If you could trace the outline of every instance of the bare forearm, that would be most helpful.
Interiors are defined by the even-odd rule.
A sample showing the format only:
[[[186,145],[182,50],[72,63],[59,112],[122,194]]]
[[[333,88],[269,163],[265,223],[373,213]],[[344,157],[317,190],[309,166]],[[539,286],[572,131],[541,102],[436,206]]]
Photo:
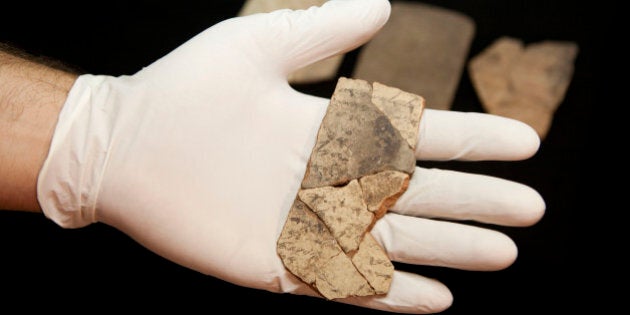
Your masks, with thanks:
[[[36,188],[38,174],[47,154],[52,136],[59,112],[77,75],[54,69],[16,56],[0,50],[0,209],[32,211],[39,211]]]

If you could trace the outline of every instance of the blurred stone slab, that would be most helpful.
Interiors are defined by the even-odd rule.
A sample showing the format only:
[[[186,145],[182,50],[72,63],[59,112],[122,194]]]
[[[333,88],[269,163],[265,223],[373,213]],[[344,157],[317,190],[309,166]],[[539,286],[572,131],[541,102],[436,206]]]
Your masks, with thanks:
[[[578,52],[578,47],[575,43],[558,41],[544,41],[530,44],[526,46],[518,39],[503,37],[496,41],[469,62],[469,71],[473,84],[485,109],[490,113],[512,118],[525,122],[534,128],[543,140],[551,125],[554,112],[564,98],[573,74],[573,64]]]
[[[315,145],[308,163],[306,173],[277,243],[277,252],[286,268],[303,281],[316,289],[325,298],[332,299],[388,293],[394,269],[385,252],[368,231],[407,188],[409,179],[415,168],[414,152],[418,134],[419,124],[425,101],[419,96],[377,83],[371,84],[365,81],[340,78],[320,127]]]
[[[428,108],[443,109],[450,109],[465,63],[474,33],[475,25],[469,17],[457,12],[434,6],[411,2],[392,2],[392,12],[389,20],[380,32],[362,49],[353,74],[356,78],[371,81],[375,81],[423,96]]]
[[[311,83],[334,79],[343,60],[343,53],[317,62],[297,70],[289,75],[288,79],[290,83]],[[328,0],[247,0],[239,12],[238,16],[245,16],[258,13],[266,13],[281,9],[289,9],[294,10],[307,9],[313,6],[321,6]]]
[[[237,15],[241,16],[245,16],[254,14],[259,13],[266,13],[281,9],[289,9],[294,10],[307,9],[313,6],[320,6],[328,0],[247,0]]]

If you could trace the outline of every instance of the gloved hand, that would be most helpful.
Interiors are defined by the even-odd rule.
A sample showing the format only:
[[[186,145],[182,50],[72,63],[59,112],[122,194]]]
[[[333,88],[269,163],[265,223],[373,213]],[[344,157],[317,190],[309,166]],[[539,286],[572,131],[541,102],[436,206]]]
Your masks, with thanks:
[[[131,76],[81,75],[75,83],[60,114],[48,156],[38,178],[38,198],[45,214],[63,227],[77,228],[97,221],[114,226],[159,255],[184,266],[239,285],[272,291],[315,295],[313,291],[286,270],[276,253],[276,242],[305,171],[306,165],[329,100],[301,94],[287,85],[286,78],[291,71],[321,59],[356,47],[372,37],[389,17],[389,3],[384,0],[331,1],[322,7],[296,12],[286,10],[227,20],[206,30],[161,59]],[[516,257],[516,246],[507,236],[494,231],[430,218],[434,217],[472,220],[514,226],[534,224],[544,212],[544,202],[534,190],[519,184],[487,176],[418,168],[407,191],[387,215],[376,224],[371,232],[395,261],[476,270],[496,270],[510,265]],[[418,159],[511,160],[527,158],[536,152],[539,143],[535,132],[520,122],[488,115],[426,110],[423,116],[417,154]],[[389,295],[346,299],[340,301],[377,309],[415,313],[438,312],[448,307],[453,299],[448,289],[437,281],[414,274],[396,271]]]

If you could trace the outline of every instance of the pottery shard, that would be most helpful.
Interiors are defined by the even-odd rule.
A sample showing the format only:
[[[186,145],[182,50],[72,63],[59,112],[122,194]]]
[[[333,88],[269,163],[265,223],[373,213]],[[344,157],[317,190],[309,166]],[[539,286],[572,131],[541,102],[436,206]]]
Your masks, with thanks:
[[[525,46],[520,40],[503,36],[470,61],[469,70],[473,84],[483,105],[488,112],[520,120],[532,126],[538,133],[541,138],[545,137],[550,127],[554,112],[562,101],[570,83],[573,72],[573,62],[579,49],[575,43],[555,41],[545,41]]]
[[[294,202],[277,243],[277,251],[286,268],[326,298],[331,299],[387,293],[391,284],[394,269],[385,252],[373,238],[369,231],[377,219],[381,217],[406,189],[411,175],[415,168],[414,147],[421,113],[424,105],[421,97],[376,83],[372,86],[364,81],[341,78],[321,125],[302,185]]]
[[[405,173],[394,171],[385,171],[375,174],[362,177],[359,181],[368,210],[374,213],[377,219],[378,218],[382,217],[385,213],[395,202],[400,196],[407,189],[409,181],[409,175]]]
[[[325,297],[329,299],[342,298],[350,296],[364,296],[376,294],[374,290],[363,276],[359,273],[350,259],[344,254],[339,254],[328,261],[328,263],[319,270],[315,285],[318,291]]]
[[[336,75],[343,60],[343,54],[339,54],[319,61],[312,64],[308,65],[289,74],[288,81],[292,83],[312,83],[331,79]],[[238,16],[245,16],[258,13],[266,13],[282,9],[287,9],[296,10],[307,9],[313,6],[321,6],[328,0],[247,0],[238,14]]]
[[[358,296],[371,295],[375,293],[368,281],[356,268],[350,258],[345,255],[325,226],[304,204],[296,200],[290,212],[284,228],[278,241],[277,251],[288,269],[306,283],[316,288],[324,297],[331,299],[350,296]]]
[[[343,187],[324,187],[300,190],[299,197],[324,223],[328,227],[335,238],[342,248],[347,253],[357,250],[362,239],[369,226],[373,223],[374,215],[368,210],[363,198],[363,194],[360,186],[357,180],[353,180],[347,185]]]
[[[388,292],[391,282],[394,267],[387,256],[383,251],[380,246],[368,232],[361,243],[358,251],[352,258],[353,263],[361,274],[365,277],[370,285],[374,290],[376,294],[383,294]]]
[[[372,103],[384,113],[389,119],[393,125],[401,134],[405,139],[411,148],[415,150],[417,140],[419,131],[418,126],[420,122],[422,111],[424,107],[424,99],[417,95],[403,91],[397,88],[390,87],[376,82],[373,84],[372,99]]]
[[[509,79],[512,66],[522,53],[523,49],[523,43],[518,39],[504,37],[496,41],[489,47],[480,54],[473,58],[469,65],[470,75],[477,92],[477,94],[488,111],[492,112],[498,108],[504,100],[511,98],[512,91],[511,84]]]
[[[435,6],[414,2],[392,1],[391,15],[387,23],[369,43],[361,50],[353,76],[364,80],[377,81],[390,86],[394,86],[411,93],[422,95],[426,101],[429,108],[450,109],[463,71],[475,28],[473,20],[469,17],[458,12]]]
[[[310,211],[304,203],[296,199],[292,207],[289,212],[288,217],[277,243],[277,251],[284,263],[287,269],[297,276],[303,281],[312,285],[315,283],[319,270],[328,263],[329,260],[343,252],[338,245],[334,238],[325,225],[319,220],[315,214]]]
[[[364,176],[387,170],[395,170],[412,174],[415,166],[415,157],[414,152],[400,133],[392,124],[387,116],[372,103],[372,86],[365,81],[340,78],[319,131],[314,149],[311,156],[305,177],[302,183],[302,188],[308,188],[339,185]]]

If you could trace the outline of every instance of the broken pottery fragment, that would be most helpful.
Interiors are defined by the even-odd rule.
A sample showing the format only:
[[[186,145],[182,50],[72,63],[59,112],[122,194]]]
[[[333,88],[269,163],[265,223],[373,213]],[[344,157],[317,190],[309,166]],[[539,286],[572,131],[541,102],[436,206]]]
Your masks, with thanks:
[[[285,226],[277,243],[277,252],[284,262],[286,267],[303,281],[309,284],[314,284],[318,270],[322,268],[331,258],[343,252],[324,224],[319,220],[315,214],[311,212],[305,204],[296,199],[289,213]]]
[[[328,263],[317,273],[317,279],[315,284],[319,292],[325,297],[329,299],[342,298],[350,296],[364,296],[376,294],[374,290],[364,277],[359,273],[351,260],[344,254],[339,254],[328,261]]]
[[[511,67],[519,57],[523,49],[523,44],[520,40],[505,37],[498,40],[480,54],[473,58],[469,65],[470,76],[477,92],[477,94],[488,111],[492,112],[499,107],[503,100],[511,98],[511,89],[509,80]]]
[[[577,45],[571,42],[547,41],[525,45],[518,39],[504,37],[499,39],[470,61],[469,70],[473,84],[485,109],[490,113],[512,118],[525,122],[535,129],[541,138],[545,137],[550,127],[554,112],[562,101],[570,83],[573,72],[573,63],[578,51]]]
[[[386,171],[371,175],[364,176],[360,180],[360,184],[363,191],[363,195],[369,211],[374,212],[377,218],[382,217],[385,213],[395,202],[398,198],[407,188],[409,181],[409,175],[405,173],[394,171]]]
[[[394,126],[398,130],[408,143],[410,147],[415,148],[419,131],[418,126],[420,121],[422,110],[422,105],[423,99],[417,95],[410,93],[375,82],[373,85],[372,99],[372,103],[386,115]]]
[[[415,166],[415,153],[387,116],[372,103],[372,86],[365,81],[340,78],[332,98],[325,118],[322,122],[313,153],[310,159],[306,174],[302,184],[302,188],[308,188],[339,185],[364,176],[387,170],[395,170],[408,173],[412,173]]]
[[[472,19],[458,12],[422,3],[397,1],[392,3],[391,14],[387,23],[361,51],[353,73],[354,77],[370,81],[376,81],[390,86],[394,86],[411,93],[421,95],[427,100],[427,107],[446,110],[450,109],[466,60],[475,29],[475,25]]]
[[[365,81],[340,78],[320,127],[301,187],[294,202],[277,243],[277,252],[287,269],[326,298],[331,299],[387,293],[391,284],[394,267],[381,247],[370,234],[369,230],[406,189],[411,175],[415,168],[414,152],[424,100],[418,96],[377,83],[371,85]]]
[[[376,294],[383,294],[388,292],[391,283],[391,279],[394,269],[394,267],[387,256],[373,237],[368,232],[361,243],[358,251],[352,258],[352,262],[374,290]]]
[[[319,61],[299,69],[290,74],[287,80],[291,83],[313,83],[333,79],[337,72],[343,60],[343,54],[339,54]],[[238,16],[245,16],[260,13],[266,13],[282,9],[289,9],[294,10],[307,9],[313,6],[321,6],[328,0],[247,0],[238,14]]]
[[[357,250],[364,234],[373,221],[374,215],[368,210],[363,198],[363,193],[357,180],[353,180],[347,185],[343,187],[334,187],[328,186],[309,189],[304,189],[299,192],[299,197],[324,223],[329,229],[339,244],[346,253]]]

